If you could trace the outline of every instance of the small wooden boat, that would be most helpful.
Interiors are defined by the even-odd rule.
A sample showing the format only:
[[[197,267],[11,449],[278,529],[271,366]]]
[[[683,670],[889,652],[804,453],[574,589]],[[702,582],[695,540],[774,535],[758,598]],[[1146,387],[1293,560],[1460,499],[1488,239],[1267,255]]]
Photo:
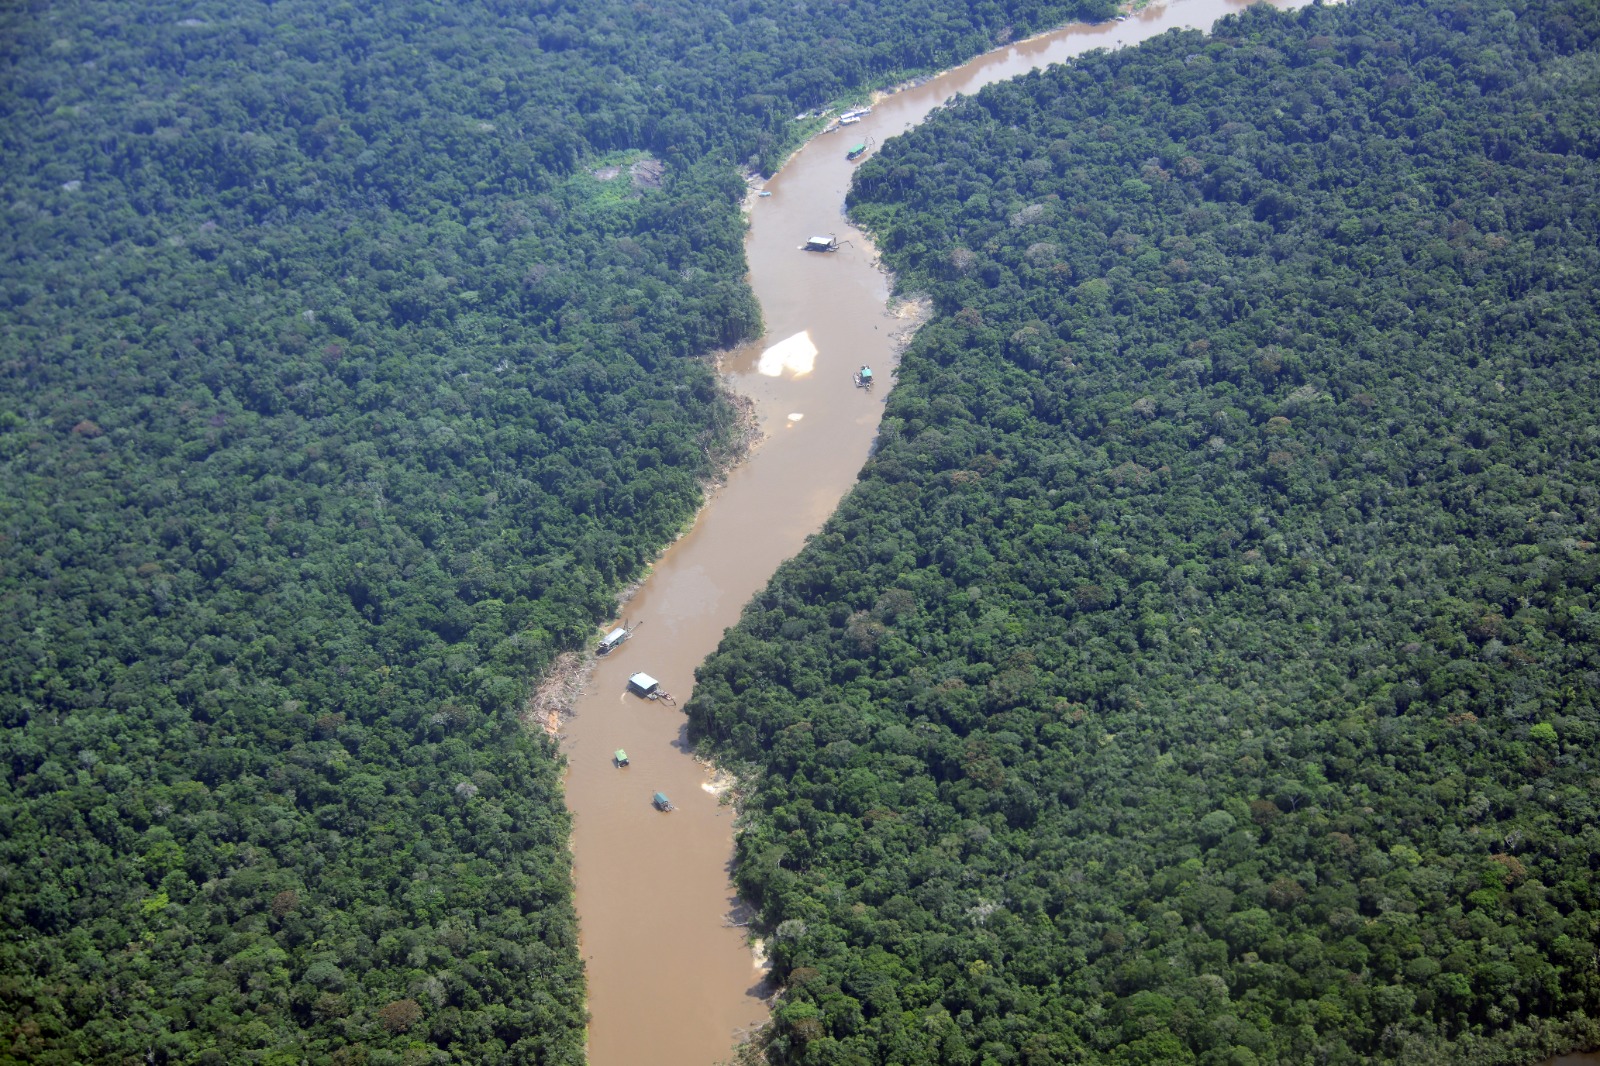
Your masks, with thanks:
[[[613,757],[615,765],[619,767],[626,767],[631,763],[625,750],[621,749],[617,749]]]
[[[854,383],[858,388],[871,389],[874,379],[873,372],[869,366],[864,365],[854,374]]]
[[[672,811],[674,808],[671,802],[664,793],[658,791],[653,794],[652,802],[656,809],[665,812]]]

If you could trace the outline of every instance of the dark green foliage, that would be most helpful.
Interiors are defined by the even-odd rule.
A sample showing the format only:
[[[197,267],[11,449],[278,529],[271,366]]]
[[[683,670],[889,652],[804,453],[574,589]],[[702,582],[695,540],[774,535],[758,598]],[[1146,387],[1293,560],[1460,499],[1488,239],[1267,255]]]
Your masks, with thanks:
[[[755,765],[736,877],[761,907],[786,991],[768,1052],[785,1063],[1517,1063],[1599,1040],[1600,896],[1596,742],[1600,740],[1600,387],[1594,355],[1600,331],[1600,14],[1592,3],[1362,3],[1229,19],[1213,39],[1186,32],[983,91],[890,145],[861,169],[853,209],[876,230],[905,287],[932,293],[940,313],[905,357],[876,456],[837,517],[775,580],[703,672],[689,716],[711,750]]]
[[[736,160],[769,166],[792,144],[794,111],[1083,10],[1055,0],[979,5],[933,0],[891,11],[677,3],[102,3],[16,6],[4,16],[0,271],[0,721],[6,726],[0,839],[0,1056],[36,1062],[395,1061],[408,1049],[474,1061],[575,1062],[582,1056],[582,996],[555,751],[516,721],[528,681],[610,610],[611,597],[692,515],[733,416],[699,355],[753,334],[760,323],[744,274]]]

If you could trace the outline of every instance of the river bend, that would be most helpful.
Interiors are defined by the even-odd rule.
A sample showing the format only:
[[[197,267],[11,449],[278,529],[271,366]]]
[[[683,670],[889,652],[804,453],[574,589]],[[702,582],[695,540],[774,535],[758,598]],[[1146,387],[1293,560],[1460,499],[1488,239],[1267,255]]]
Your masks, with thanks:
[[[765,187],[770,197],[752,197],[747,245],[750,279],[763,310],[768,336],[728,358],[722,368],[734,390],[753,399],[765,439],[712,497],[691,531],[665,553],[627,607],[627,616],[642,624],[632,638],[600,663],[564,732],[577,904],[589,991],[589,1061],[596,1066],[707,1066],[728,1059],[734,1042],[767,1017],[763,971],[738,926],[730,874],[734,816],[686,745],[684,719],[679,708],[626,695],[629,674],[646,671],[682,704],[691,693],[694,670],[736,621],[743,606],[825,521],[857,477],[877,429],[896,355],[894,336],[906,323],[885,310],[890,288],[869,241],[841,217],[853,167],[844,155],[856,143],[876,145],[916,124],[948,98],[1096,48],[1132,44],[1174,28],[1203,28],[1246,5],[1238,0],[1175,0],[1122,21],[1064,29],[985,54],[914,89],[887,96],[859,124],[811,140]],[[838,252],[819,254],[798,250],[810,236],[831,234],[845,242]],[[871,392],[856,388],[852,375],[863,363],[872,366],[881,383]],[[651,806],[653,792],[665,792],[677,809],[665,815]],[[615,767],[611,754],[621,747],[631,758],[627,768]]]

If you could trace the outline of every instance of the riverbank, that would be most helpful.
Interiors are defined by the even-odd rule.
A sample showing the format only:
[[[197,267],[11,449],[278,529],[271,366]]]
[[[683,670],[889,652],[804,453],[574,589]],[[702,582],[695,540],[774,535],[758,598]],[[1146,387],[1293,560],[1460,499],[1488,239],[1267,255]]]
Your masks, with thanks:
[[[702,502],[671,543],[667,544],[640,576],[620,590],[615,598],[619,617],[666,551],[692,530],[733,469],[745,461],[763,437],[753,401],[736,391],[721,367],[727,352],[717,352],[709,357],[722,397],[733,413],[732,421],[721,440],[708,451],[713,471],[701,481]],[[558,739],[564,722],[573,715],[572,709],[587,688],[598,659],[592,650],[562,652],[544,672],[525,701],[520,716],[526,726]]]

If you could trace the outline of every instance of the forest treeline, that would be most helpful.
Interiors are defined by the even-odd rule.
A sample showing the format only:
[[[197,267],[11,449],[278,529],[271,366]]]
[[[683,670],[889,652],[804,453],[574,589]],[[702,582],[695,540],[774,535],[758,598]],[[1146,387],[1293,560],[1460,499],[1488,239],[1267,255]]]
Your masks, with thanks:
[[[861,166],[851,201],[907,290],[930,293],[938,312],[904,357],[875,455],[838,513],[754,602],[702,673],[688,713],[703,750],[748,767],[736,882],[758,905],[783,995],[763,1044],[767,1061],[789,1064],[1521,1063],[1600,1042],[1600,417],[1600,8],[1582,0],[1364,0],[1285,14],[1255,8],[1206,35],[1175,32],[1131,52],[1094,54],[959,100]]]
[[[1076,15],[1106,15],[1107,0],[798,5],[730,2],[190,3],[15,4],[0,19],[0,211],[0,723],[0,1060],[35,1062],[579,1062],[585,1017],[555,748],[517,720],[529,681],[610,612],[614,592],[684,525],[728,446],[735,416],[699,355],[759,332],[759,311],[744,283],[739,166],[770,169],[796,141],[795,113]]]

